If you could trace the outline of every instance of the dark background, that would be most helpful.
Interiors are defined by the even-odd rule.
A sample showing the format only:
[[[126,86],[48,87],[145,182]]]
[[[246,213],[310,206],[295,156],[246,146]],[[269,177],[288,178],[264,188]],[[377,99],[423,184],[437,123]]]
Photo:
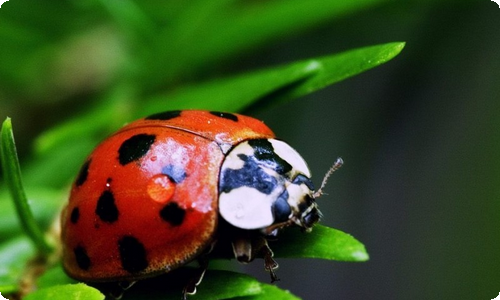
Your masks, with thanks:
[[[344,167],[332,176],[326,190],[328,194],[318,201],[324,214],[323,224],[348,232],[364,243],[370,255],[370,261],[363,263],[346,263],[301,259],[280,259],[279,285],[306,299],[330,298],[335,299],[492,299],[500,293],[500,137],[500,81],[500,8],[492,1],[465,1],[417,1],[391,2],[335,21],[324,23],[313,30],[271,43],[258,51],[239,57],[237,61],[220,67],[220,74],[242,72],[249,70],[342,51],[358,47],[395,41],[407,41],[406,48],[395,59],[375,69],[297,100],[267,109],[248,112],[268,123],[279,136],[297,149],[309,163],[318,186],[324,173],[339,155],[346,161]],[[10,98],[11,92],[4,89],[0,94],[0,118],[9,115],[17,121],[16,134],[22,157],[27,157],[32,139],[43,130],[54,125],[67,114],[75,114],[82,106],[87,92],[60,96],[57,101],[41,96],[39,100],[26,97]],[[264,281],[270,280],[259,261],[243,268]]]
[[[327,169],[339,155],[345,160],[345,166],[332,176],[326,189],[329,194],[318,201],[325,216],[322,223],[350,233],[364,243],[370,255],[370,262],[358,264],[325,262],[316,260],[280,260],[281,287],[290,289],[305,299],[316,299],[315,295],[337,299],[492,299],[500,293],[500,198],[499,190],[500,159],[500,8],[493,2],[482,1],[478,4],[445,2],[441,4],[419,5],[414,2],[394,8],[378,8],[349,19],[331,23],[308,36],[275,46],[264,55],[271,61],[291,60],[312,55],[320,51],[332,52],[378,41],[407,41],[406,47],[399,56],[387,64],[303,98],[259,114],[278,135],[296,147],[309,163],[318,184]],[[256,275],[262,273],[261,264],[257,263],[250,267]],[[267,280],[267,274],[261,274],[261,280]]]

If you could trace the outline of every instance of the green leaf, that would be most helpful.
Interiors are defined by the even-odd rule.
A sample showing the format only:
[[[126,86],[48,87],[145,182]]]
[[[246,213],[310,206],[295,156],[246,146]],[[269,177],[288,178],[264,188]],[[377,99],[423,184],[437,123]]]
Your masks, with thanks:
[[[256,279],[250,276],[243,274],[234,272],[218,270],[209,270],[197,291],[196,298],[194,296],[192,300],[199,299],[211,299],[215,300],[220,299],[227,299],[239,296],[253,295],[260,294],[262,290],[261,287],[262,284]]]
[[[240,111],[249,106],[256,101],[273,93],[278,90],[283,89],[297,84],[317,74],[322,67],[314,61],[304,61],[265,70],[259,71],[230,78],[217,80],[199,85],[181,88],[172,93],[156,96],[145,101],[138,111],[140,115],[147,115],[165,108],[170,109],[187,109],[191,108],[216,110],[223,111]]]
[[[276,257],[301,258],[317,258],[330,260],[360,262],[366,261],[370,258],[363,244],[350,235],[338,230],[321,225],[317,225],[308,233],[299,232],[299,228],[289,228],[281,233],[277,242],[270,242],[270,246]]]
[[[200,299],[206,300],[229,299],[241,296],[256,295],[262,292],[261,283],[256,279],[250,276],[244,274],[227,271],[217,270],[208,270],[199,286],[195,295],[188,298],[193,300]],[[188,267],[179,269],[167,274],[138,282],[131,289],[127,290],[126,295],[127,299],[147,299],[152,300],[179,299],[182,293],[182,290],[189,280],[192,279],[194,269]]]
[[[246,296],[233,298],[235,300],[300,300],[300,298],[294,295],[287,290],[283,290],[276,286],[268,284],[261,284],[261,293],[257,295]]]
[[[368,70],[388,61],[400,53],[404,46],[401,42],[390,43],[366,47],[328,56],[291,63],[287,65],[268,69],[227,79],[223,79],[195,86],[179,89],[172,93],[162,95],[146,100],[141,107],[140,113],[147,114],[158,111],[162,108],[205,108],[225,111],[242,111],[251,105],[275,103],[291,100],[310,93]]]
[[[170,28],[168,34],[160,35],[156,51],[156,59],[148,70],[151,85],[159,86],[162,82],[174,80],[180,76],[185,76],[198,69],[230,58],[245,51],[263,44],[279,40],[291,35],[295,35],[308,29],[354,12],[369,8],[388,1],[386,0],[359,0],[345,1],[311,0],[264,1],[250,2],[238,1],[230,3],[226,0],[216,1],[198,1],[180,21],[186,25]],[[195,23],[191,26],[186,24]],[[205,4],[215,2],[211,5]]]
[[[291,86],[290,89],[284,89],[278,93],[274,94],[273,101],[278,102],[293,99],[301,96],[306,95],[330,85],[351,77],[373,68],[387,62],[399,54],[405,46],[405,42],[395,42],[372,46],[351,50],[339,54],[318,58],[310,61],[316,61],[320,66],[320,71],[306,80],[295,86]]]
[[[61,264],[57,264],[57,265],[49,269],[37,279],[37,287],[40,289],[63,284],[70,284],[77,283],[77,281],[69,277],[64,271]]]
[[[0,293],[12,293],[18,290],[20,280],[27,262],[29,258],[33,257],[36,253],[36,249],[28,238],[23,236],[2,243],[0,246]]]
[[[27,300],[63,300],[74,299],[97,300],[103,300],[105,297],[100,291],[92,287],[86,285],[82,283],[76,284],[70,284],[54,286],[46,288],[41,289],[27,295],[24,299]]]
[[[195,295],[188,297],[193,300],[200,299],[206,300],[227,299],[246,299],[293,300],[300,299],[289,292],[272,285],[261,283],[253,277],[243,274],[229,271],[219,270],[208,270],[205,275],[203,280],[198,287]],[[185,285],[192,277],[194,269],[189,267],[185,267],[164,275],[140,281],[125,292],[125,297],[130,300],[139,299],[157,300],[179,299],[182,293],[182,290]],[[39,288],[42,289],[63,284],[74,283],[74,281],[65,274],[60,265],[52,268],[39,278],[37,282]],[[113,283],[106,285],[100,285],[99,287],[102,291],[106,291],[113,287]]]
[[[208,270],[204,277],[202,283],[198,286],[196,295],[189,297],[194,300],[199,299],[231,299],[237,297],[244,297],[248,296],[263,297],[258,299],[271,299],[275,296],[275,300],[292,300],[297,298],[288,292],[267,284],[260,283],[257,279],[247,275],[230,271],[216,270]],[[194,269],[190,267],[185,267],[164,275],[149,279],[143,280],[138,282],[131,288],[125,292],[126,299],[147,299],[151,300],[158,299],[179,299],[183,288],[193,274]],[[39,288],[45,288],[62,284],[74,283],[75,281],[67,276],[59,264],[49,270],[38,279],[37,283]],[[103,291],[111,287],[105,285],[101,287]]]
[[[38,225],[37,225],[32,213],[23,187],[20,168],[12,130],[11,118],[7,118],[2,125],[1,134],[0,156],[5,180],[13,199],[16,209],[17,214],[21,222],[23,229],[33,242],[40,253],[47,255],[52,251],[52,248],[46,240],[42,231]]]

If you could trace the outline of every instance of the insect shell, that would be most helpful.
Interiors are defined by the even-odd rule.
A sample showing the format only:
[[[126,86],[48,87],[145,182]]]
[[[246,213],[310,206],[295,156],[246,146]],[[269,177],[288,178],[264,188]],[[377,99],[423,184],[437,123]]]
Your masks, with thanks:
[[[267,244],[266,236],[275,235],[279,228],[294,224],[308,230],[320,219],[321,215],[314,200],[321,192],[315,194],[310,172],[304,160],[294,149],[284,142],[276,139],[272,131],[260,121],[243,115],[217,112],[187,111],[170,111],[149,116],[127,125],[101,143],[85,161],[72,187],[70,198],[62,214],[63,266],[68,275],[79,280],[91,282],[116,281],[131,281],[166,273],[201,257],[221,238],[229,240],[236,258],[242,262],[248,262],[257,257],[264,257],[266,269],[271,272],[272,280],[276,279],[273,269],[278,267]],[[218,229],[223,222],[232,227],[222,238]],[[195,285],[184,289],[184,293],[195,293]]]

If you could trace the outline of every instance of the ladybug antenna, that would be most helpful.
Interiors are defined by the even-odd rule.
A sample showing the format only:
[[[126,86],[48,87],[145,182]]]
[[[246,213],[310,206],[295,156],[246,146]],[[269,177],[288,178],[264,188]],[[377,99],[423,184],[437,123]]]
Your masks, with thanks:
[[[327,182],[329,177],[344,164],[342,158],[339,157],[329,170],[327,172],[324,177],[320,187],[313,195],[313,198],[317,198],[323,195],[323,189],[325,186]]]

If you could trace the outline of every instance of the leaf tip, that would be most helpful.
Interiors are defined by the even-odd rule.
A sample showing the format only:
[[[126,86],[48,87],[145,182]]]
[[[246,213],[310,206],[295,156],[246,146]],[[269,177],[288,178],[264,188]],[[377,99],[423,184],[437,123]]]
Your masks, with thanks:
[[[406,42],[402,41],[404,42],[396,42],[395,45],[395,49],[397,52],[398,53],[402,51],[406,45]]]
[[[364,250],[355,251],[351,253],[351,255],[354,261],[362,262],[370,260],[369,259],[369,254],[363,249]]]
[[[5,130],[10,130],[8,129],[12,128],[12,122],[10,117],[6,117],[2,124],[2,131]]]
[[[402,51],[406,44],[406,42],[394,42],[392,43],[386,44],[387,46],[383,51],[384,54],[382,55],[381,56],[384,62],[391,60],[391,59],[400,54],[401,50]]]

